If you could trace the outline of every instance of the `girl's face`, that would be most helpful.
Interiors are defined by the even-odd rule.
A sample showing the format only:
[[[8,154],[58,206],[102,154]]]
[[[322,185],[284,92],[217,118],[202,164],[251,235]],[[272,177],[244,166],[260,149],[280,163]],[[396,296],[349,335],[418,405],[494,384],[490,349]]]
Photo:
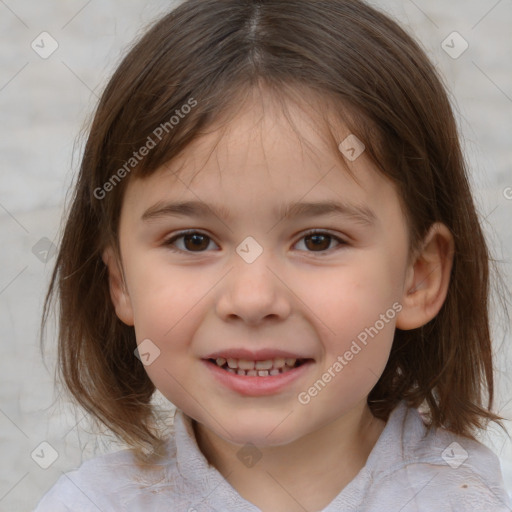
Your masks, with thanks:
[[[254,103],[242,110],[226,129],[197,138],[179,157],[144,180],[132,179],[127,187],[121,213],[120,243],[126,286],[114,299],[119,317],[134,328],[147,373],[160,392],[185,413],[222,438],[241,445],[249,441],[259,446],[284,444],[311,433],[360,406],[378,380],[388,360],[401,299],[404,295],[408,263],[408,231],[394,186],[371,166],[364,153],[353,161],[345,160],[360,182],[356,183],[344,168],[342,154],[334,154],[314,128],[314,110],[308,114],[290,104],[294,125],[302,140],[270,97],[264,97],[264,104]],[[238,375],[238,369],[255,367],[263,376]],[[217,366],[216,359],[236,367],[232,372]],[[350,133],[341,127],[339,134],[340,144]],[[191,202],[186,209],[175,205]],[[292,204],[290,216],[283,215]],[[195,232],[182,237],[183,230]],[[293,368],[294,359],[303,364]]]

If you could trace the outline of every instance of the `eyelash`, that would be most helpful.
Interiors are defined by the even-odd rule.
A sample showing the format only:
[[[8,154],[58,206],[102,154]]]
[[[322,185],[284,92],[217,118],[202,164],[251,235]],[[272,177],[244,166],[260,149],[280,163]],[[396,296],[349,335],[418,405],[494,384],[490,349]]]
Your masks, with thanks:
[[[191,254],[201,254],[208,251],[205,250],[201,251],[191,251],[178,249],[171,244],[187,235],[198,234],[203,236],[213,241],[209,235],[196,230],[186,230],[177,233],[163,242],[163,245],[173,252]],[[339,244],[336,248],[320,251],[305,251],[313,254],[317,253],[320,254],[324,254],[334,250],[337,250],[344,246],[349,245],[346,241],[328,232],[320,230],[310,230],[302,235],[301,240],[309,236],[316,235],[326,235],[332,239],[337,241]]]

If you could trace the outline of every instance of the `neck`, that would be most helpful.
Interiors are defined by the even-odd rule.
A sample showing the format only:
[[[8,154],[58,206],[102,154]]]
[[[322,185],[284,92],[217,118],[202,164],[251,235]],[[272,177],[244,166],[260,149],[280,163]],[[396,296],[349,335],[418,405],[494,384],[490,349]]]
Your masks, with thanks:
[[[194,421],[194,429],[198,446],[208,460],[243,498],[257,506],[263,512],[290,512],[308,510],[320,510],[326,507],[357,474],[365,464],[368,457],[384,427],[385,422],[374,417],[364,401],[346,414],[332,422],[286,445],[263,447],[258,447],[261,457],[255,465],[244,466],[237,455],[242,446],[228,442]]]

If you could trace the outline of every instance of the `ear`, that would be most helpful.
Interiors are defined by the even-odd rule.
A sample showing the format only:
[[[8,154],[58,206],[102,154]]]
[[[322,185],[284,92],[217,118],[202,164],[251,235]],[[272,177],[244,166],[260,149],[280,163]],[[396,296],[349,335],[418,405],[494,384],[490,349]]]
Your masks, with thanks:
[[[118,260],[113,250],[110,246],[102,253],[102,259],[108,269],[110,295],[118,318],[127,325],[132,326],[134,325],[133,316],[134,318],[133,311],[129,295],[126,286],[123,273],[121,271]]]
[[[426,324],[437,315],[445,301],[450,281],[451,270],[453,265],[454,249],[454,241],[451,232],[444,224],[434,223],[431,227],[413,261],[409,265],[405,282],[404,295],[401,302],[403,308],[397,316],[396,327],[403,330],[418,328]]]

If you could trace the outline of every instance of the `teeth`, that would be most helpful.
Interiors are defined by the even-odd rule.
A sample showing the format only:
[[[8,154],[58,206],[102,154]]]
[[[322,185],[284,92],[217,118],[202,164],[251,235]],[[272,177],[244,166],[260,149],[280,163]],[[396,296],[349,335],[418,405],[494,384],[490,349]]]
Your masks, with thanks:
[[[273,361],[271,360],[265,360],[263,361],[257,361],[255,366],[256,370],[269,370],[271,369],[273,365]]]
[[[240,359],[242,360],[238,360],[238,368],[239,368],[243,370],[253,370],[255,367],[255,362],[253,361],[244,360]]]
[[[289,371],[294,368],[297,362],[297,358],[279,358],[260,361],[252,361],[241,359],[239,360],[232,358],[219,357],[215,359],[216,364],[220,367],[231,373],[243,376],[274,376]]]
[[[275,358],[273,362],[273,368],[279,369],[285,366],[285,359],[283,358]]]

